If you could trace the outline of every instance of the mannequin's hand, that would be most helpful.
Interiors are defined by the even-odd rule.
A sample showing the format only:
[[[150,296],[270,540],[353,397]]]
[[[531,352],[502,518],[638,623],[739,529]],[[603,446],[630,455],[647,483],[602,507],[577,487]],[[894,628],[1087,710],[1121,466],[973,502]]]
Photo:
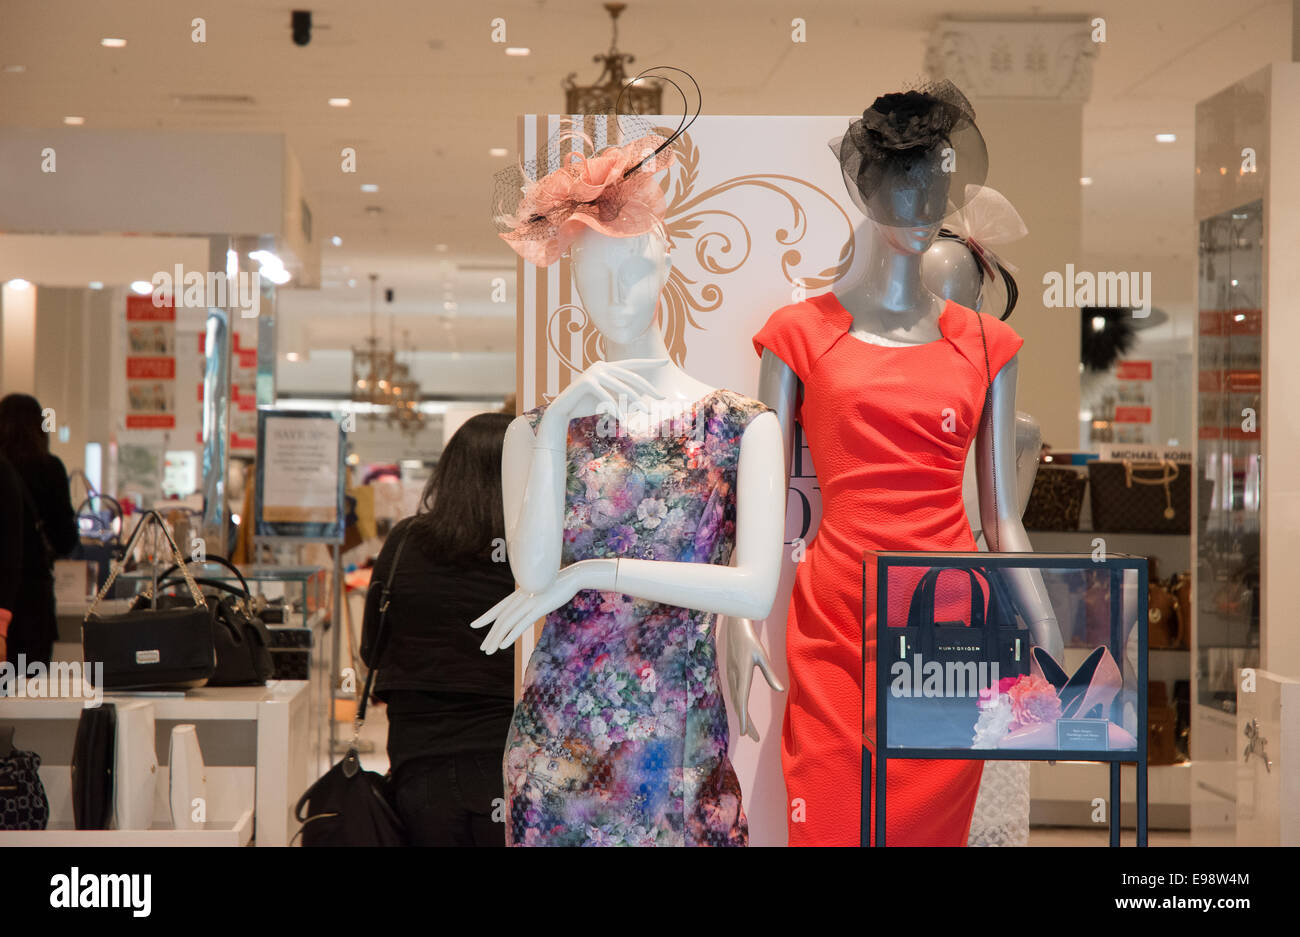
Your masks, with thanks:
[[[785,688],[776,676],[765,650],[755,634],[751,620],[739,618],[720,618],[720,624],[727,628],[725,643],[726,653],[726,670],[731,699],[736,711],[740,732],[757,742],[761,737],[748,715],[748,702],[752,681],[753,667],[758,666],[769,685],[777,692],[784,692]]]
[[[638,372],[657,369],[668,363],[668,359],[655,359],[628,359],[614,364],[603,361],[595,362],[575,378],[571,384],[557,396],[544,413],[537,432],[538,438],[546,440],[550,448],[562,448],[567,437],[567,426],[570,419],[602,412],[619,415],[635,405],[649,410],[648,401],[666,398]]]
[[[470,627],[480,628],[495,620],[480,648],[488,655],[513,644],[523,632],[537,620],[568,603],[579,590],[592,587],[588,569],[582,561],[560,569],[554,581],[546,589],[533,593],[518,589],[473,621]]]

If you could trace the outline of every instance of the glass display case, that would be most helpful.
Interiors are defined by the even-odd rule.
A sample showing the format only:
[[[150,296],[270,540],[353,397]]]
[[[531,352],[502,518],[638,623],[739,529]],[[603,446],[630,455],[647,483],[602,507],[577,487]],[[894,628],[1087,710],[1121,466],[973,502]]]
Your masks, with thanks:
[[[1197,695],[1199,704],[1236,713],[1236,676],[1242,667],[1257,667],[1260,662],[1260,550],[1262,383],[1263,202],[1257,200],[1201,221],[1198,284],[1199,319],[1198,324],[1197,465],[1199,477],[1213,484],[1211,496],[1203,499],[1197,514]]]
[[[1036,761],[1093,761],[1111,764],[1111,838],[1118,845],[1120,763],[1137,764],[1138,845],[1146,842],[1147,700],[1147,559],[1115,554],[949,553],[869,552],[864,556],[862,613],[864,778],[871,777],[871,761],[875,762],[874,783],[863,786],[864,844],[873,822],[877,844],[884,841],[888,760],[925,758]],[[1067,657],[1048,630],[1033,623],[1047,609],[1056,618],[1064,641],[1085,639],[1088,650]],[[874,821],[869,819],[871,798],[877,803]]]

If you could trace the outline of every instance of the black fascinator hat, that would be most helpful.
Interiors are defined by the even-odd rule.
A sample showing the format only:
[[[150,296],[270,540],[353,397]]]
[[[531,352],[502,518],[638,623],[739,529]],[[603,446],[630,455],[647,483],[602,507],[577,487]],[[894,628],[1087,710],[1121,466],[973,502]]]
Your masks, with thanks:
[[[856,206],[875,222],[897,228],[939,223],[945,216],[964,205],[968,194],[983,185],[988,171],[988,153],[969,100],[951,81],[945,80],[878,97],[831,147],[838,157],[849,193]]]

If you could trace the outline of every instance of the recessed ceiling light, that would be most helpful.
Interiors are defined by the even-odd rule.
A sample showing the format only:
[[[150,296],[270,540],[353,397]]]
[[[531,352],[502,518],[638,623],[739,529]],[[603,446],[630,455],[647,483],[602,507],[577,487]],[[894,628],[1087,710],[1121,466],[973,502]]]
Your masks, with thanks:
[[[342,238],[336,235],[331,238],[332,245],[337,247],[342,245]]]
[[[1092,177],[1088,176],[1084,176],[1080,178],[1080,186],[1090,186],[1094,183]]]
[[[148,281],[138,280],[131,283],[131,287],[132,291],[139,295],[149,295],[152,291],[152,284]]]
[[[444,302],[443,307],[445,311],[449,312],[453,312],[457,311],[458,307],[457,303],[450,301]]]
[[[368,183],[366,184],[361,184],[360,188],[362,192],[371,193],[378,192],[379,188],[377,184],[372,184]]]
[[[1171,133],[1157,133],[1155,136],[1156,141],[1162,143],[1170,143],[1175,142],[1177,138],[1175,134]]]
[[[293,362],[298,362],[300,359],[300,355],[296,352],[286,352],[285,357],[286,361]]]
[[[21,278],[14,278],[6,282],[5,285],[14,290],[28,290],[31,286],[31,282]]]
[[[25,65],[17,64],[4,65],[2,70],[6,73],[22,73],[26,71]]]
[[[530,48],[524,47],[505,47],[505,54],[509,56],[528,56],[531,52]]]
[[[101,39],[101,46],[108,48],[124,48],[127,44],[127,40],[122,38],[106,37]]]
[[[357,280],[354,278],[350,278],[346,281],[349,288],[355,288],[357,284]]]
[[[66,116],[62,119],[65,125],[74,126],[79,126],[84,124],[85,120],[84,116]]]
[[[508,149],[504,147],[493,147],[489,149],[489,155],[493,157],[503,157],[508,155]]]
[[[94,290],[102,290],[105,284],[101,281],[90,281],[88,284],[89,289]]]
[[[330,107],[344,108],[349,107],[352,103],[350,98],[344,97],[332,97],[327,100]]]

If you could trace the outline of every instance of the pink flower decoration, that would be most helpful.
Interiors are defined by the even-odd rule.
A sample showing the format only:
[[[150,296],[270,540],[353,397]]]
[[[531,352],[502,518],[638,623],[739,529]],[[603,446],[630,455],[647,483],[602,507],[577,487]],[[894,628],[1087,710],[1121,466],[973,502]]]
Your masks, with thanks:
[[[620,147],[611,147],[590,158],[576,152],[558,169],[535,182],[524,194],[514,218],[512,230],[500,235],[522,258],[538,266],[548,266],[558,260],[585,226],[611,237],[633,237],[652,231],[665,213],[663,193],[653,174],[671,165],[674,156],[668,148],[642,165],[637,165],[665,141],[662,137],[649,136]]]
[[[1021,676],[1008,691],[1017,727],[1033,724],[1049,722],[1059,718],[1061,714],[1060,700],[1053,685],[1037,674]]]

